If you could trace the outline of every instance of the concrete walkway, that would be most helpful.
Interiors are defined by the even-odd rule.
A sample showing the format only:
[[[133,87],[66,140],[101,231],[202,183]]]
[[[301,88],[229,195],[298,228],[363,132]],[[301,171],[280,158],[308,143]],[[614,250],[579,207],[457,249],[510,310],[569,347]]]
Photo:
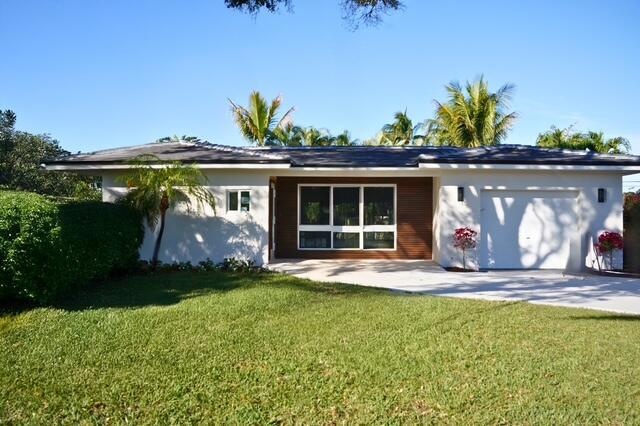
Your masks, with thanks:
[[[577,307],[640,315],[640,279],[597,276],[588,274],[580,275],[566,274],[556,271],[499,271],[464,273],[447,272],[432,261],[329,260],[291,260],[272,263],[269,268],[299,277],[326,282],[337,282],[443,296],[489,300],[509,301],[516,300],[534,303],[570,307]]]

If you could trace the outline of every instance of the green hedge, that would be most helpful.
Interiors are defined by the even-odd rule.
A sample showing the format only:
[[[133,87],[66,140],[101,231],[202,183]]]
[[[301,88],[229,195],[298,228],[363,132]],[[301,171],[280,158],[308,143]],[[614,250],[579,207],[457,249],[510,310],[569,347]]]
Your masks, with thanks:
[[[640,204],[636,204],[630,207],[625,205],[624,218],[624,268],[629,271],[634,272],[640,272]]]
[[[41,303],[46,303],[78,285],[105,278],[115,271],[130,269],[138,259],[138,250],[144,234],[141,217],[127,206],[100,202],[57,203],[34,193],[0,192],[0,298],[8,297],[32,300]]]

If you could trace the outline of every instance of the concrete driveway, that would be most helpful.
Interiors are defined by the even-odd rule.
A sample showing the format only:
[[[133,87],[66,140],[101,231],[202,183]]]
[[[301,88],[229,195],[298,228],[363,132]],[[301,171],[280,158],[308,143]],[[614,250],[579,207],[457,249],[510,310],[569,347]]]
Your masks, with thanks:
[[[499,271],[464,273],[454,273],[446,271],[433,262],[427,261],[333,260],[292,260],[275,262],[270,265],[271,269],[303,278],[326,282],[337,282],[443,296],[499,301],[526,301],[532,303],[571,307],[585,308],[640,315],[640,279],[597,276],[588,274],[566,274],[556,271]]]

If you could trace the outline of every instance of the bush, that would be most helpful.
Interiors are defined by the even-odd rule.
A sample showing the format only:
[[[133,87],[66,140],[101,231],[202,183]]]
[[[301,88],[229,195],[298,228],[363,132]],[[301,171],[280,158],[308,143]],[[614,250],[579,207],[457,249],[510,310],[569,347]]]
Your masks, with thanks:
[[[32,193],[0,192],[0,297],[10,297],[30,300],[44,304],[78,285],[108,277],[111,273],[128,269],[135,266],[144,232],[140,215],[127,206],[98,202],[76,202],[61,204]]]
[[[624,208],[624,269],[634,272],[640,272],[640,194],[634,193],[625,193]]]

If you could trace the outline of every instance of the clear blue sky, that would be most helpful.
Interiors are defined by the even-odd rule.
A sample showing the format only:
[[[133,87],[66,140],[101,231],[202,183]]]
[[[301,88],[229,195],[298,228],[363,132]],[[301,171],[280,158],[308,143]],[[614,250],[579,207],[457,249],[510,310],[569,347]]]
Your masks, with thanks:
[[[463,1],[405,0],[406,9],[389,16],[380,26],[351,32],[340,18],[339,0],[294,0],[294,13],[262,14],[255,18],[225,8],[222,0],[152,0],[70,1],[0,0],[0,38],[3,52],[0,64],[0,108],[14,109],[20,130],[51,133],[68,151],[86,151],[148,142],[165,135],[190,134],[221,144],[244,145],[230,117],[227,96],[244,104],[250,91],[256,88],[269,97],[283,95],[285,107],[296,106],[295,122],[340,131],[347,128],[357,138],[371,138],[384,123],[391,121],[394,112],[406,108],[415,122],[433,114],[433,99],[444,99],[444,84],[452,80],[466,81],[484,73],[493,89],[508,81],[517,85],[512,107],[521,115],[507,142],[533,145],[536,135],[554,125],[604,131],[609,136],[624,136],[632,141],[634,153],[640,153],[640,124],[638,106],[640,95],[640,1]]]

